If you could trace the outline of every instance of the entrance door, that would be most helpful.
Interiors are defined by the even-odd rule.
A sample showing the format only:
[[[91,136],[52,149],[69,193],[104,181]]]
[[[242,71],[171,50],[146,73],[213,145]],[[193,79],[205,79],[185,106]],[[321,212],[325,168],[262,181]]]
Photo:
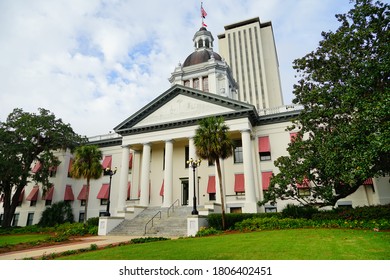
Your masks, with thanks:
[[[189,182],[188,178],[183,178],[182,180],[181,178],[182,194],[182,205],[188,205],[189,199]]]

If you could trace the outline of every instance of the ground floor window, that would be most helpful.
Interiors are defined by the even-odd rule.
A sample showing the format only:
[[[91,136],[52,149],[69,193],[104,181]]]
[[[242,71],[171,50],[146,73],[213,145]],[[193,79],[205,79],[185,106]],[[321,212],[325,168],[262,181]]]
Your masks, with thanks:
[[[12,224],[12,226],[17,226],[18,224],[19,217],[19,213],[15,213],[13,217]]]
[[[33,224],[34,213],[28,213],[27,221],[26,226],[29,226]]]
[[[86,200],[80,200],[80,204],[81,206],[85,206],[86,204]]]
[[[209,201],[216,201],[216,193],[209,193]]]
[[[52,200],[45,200],[45,206],[50,206],[52,204]]]
[[[298,195],[301,196],[310,196],[310,189],[308,188],[298,188]]]
[[[265,206],[265,213],[272,213],[277,212],[277,207],[275,206]]]
[[[108,199],[101,199],[100,201],[100,205],[107,205],[108,203]]]
[[[80,212],[79,215],[79,222],[84,222],[85,213],[84,212]]]
[[[230,213],[242,213],[242,207],[230,207]]]

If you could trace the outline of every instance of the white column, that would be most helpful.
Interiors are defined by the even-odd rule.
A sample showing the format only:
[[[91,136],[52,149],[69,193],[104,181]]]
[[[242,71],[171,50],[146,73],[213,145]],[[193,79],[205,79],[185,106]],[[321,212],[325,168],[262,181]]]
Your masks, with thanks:
[[[164,200],[163,207],[170,207],[172,203],[173,197],[173,141],[171,140],[166,140],[165,145],[165,160],[164,158],[165,163],[164,178]]]
[[[118,196],[118,203],[117,212],[125,210],[126,204],[127,194],[128,182],[129,166],[130,154],[130,150],[129,146],[125,145],[126,146],[122,146],[122,156],[120,174],[120,180]]]
[[[188,207],[193,207],[192,198],[193,200],[194,194],[193,188],[194,184],[193,175],[193,170],[192,168],[188,168],[188,175],[189,181],[188,185],[189,189],[189,195],[188,199],[189,199],[188,203]],[[196,157],[196,150],[193,137],[190,137],[189,140],[189,159],[191,158],[195,159]]]
[[[149,143],[144,143],[143,148],[142,160],[141,181],[141,185],[140,206],[148,206],[149,204],[149,180],[150,172],[151,144]]]
[[[242,140],[243,156],[244,175],[245,183],[245,193],[246,203],[256,203],[256,196],[254,180],[253,166],[252,157],[252,152],[251,137],[250,130],[242,130],[241,133]]]

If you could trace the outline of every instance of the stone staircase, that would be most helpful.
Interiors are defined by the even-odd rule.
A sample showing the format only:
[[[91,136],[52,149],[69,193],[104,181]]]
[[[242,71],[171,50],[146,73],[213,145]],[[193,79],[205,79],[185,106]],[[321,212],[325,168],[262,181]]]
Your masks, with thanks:
[[[144,210],[134,218],[130,220],[125,220],[110,232],[109,235],[122,235],[137,236],[160,237],[182,237],[187,236],[187,216],[191,215],[191,207],[178,207],[170,208],[168,218],[168,212],[167,208],[155,207],[149,207]],[[149,222],[152,217],[154,217],[153,222]],[[145,225],[146,227],[146,235],[145,232]],[[161,213],[161,219],[159,218]]]

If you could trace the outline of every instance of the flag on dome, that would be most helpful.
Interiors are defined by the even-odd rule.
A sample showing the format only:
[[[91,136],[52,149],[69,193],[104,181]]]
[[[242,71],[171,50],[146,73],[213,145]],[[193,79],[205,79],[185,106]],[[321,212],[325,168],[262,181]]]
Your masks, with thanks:
[[[201,2],[201,13],[202,23],[202,27],[206,27],[208,26],[204,23],[204,19],[207,15],[207,13],[204,9],[203,6],[203,2]]]
[[[207,13],[204,9],[202,5],[201,8],[201,15],[204,19],[207,15]]]

